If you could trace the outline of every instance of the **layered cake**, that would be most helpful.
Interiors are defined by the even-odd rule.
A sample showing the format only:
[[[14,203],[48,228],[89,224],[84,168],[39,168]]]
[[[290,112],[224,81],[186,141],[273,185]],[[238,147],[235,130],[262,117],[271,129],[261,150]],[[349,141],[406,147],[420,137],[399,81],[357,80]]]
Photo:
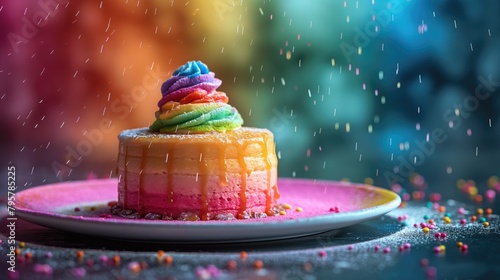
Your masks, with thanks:
[[[157,219],[199,220],[214,220],[241,219],[274,215],[279,195],[277,184],[277,161],[272,133],[265,129],[242,127],[243,121],[237,110],[228,104],[228,98],[225,93],[216,90],[222,83],[203,63],[191,61],[174,71],[173,76],[161,85],[162,97],[158,103],[159,109],[156,113],[156,119],[150,127],[126,130],[119,134],[118,177],[118,203],[113,209],[114,213],[129,217],[141,217]]]

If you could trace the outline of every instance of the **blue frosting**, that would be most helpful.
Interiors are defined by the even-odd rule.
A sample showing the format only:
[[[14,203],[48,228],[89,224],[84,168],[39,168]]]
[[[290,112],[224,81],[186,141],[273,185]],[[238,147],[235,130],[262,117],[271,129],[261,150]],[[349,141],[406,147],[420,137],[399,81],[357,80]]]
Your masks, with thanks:
[[[185,64],[174,71],[173,76],[182,76],[190,78],[209,73],[209,69],[208,68],[205,64],[200,61],[190,61]]]

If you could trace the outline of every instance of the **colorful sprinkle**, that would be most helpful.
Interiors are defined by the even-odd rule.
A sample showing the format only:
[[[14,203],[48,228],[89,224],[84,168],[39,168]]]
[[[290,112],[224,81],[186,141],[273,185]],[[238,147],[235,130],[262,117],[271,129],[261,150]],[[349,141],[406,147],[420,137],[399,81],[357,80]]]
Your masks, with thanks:
[[[146,269],[148,266],[147,262],[143,261],[139,263],[141,264],[140,265],[141,269]]]
[[[409,243],[404,243],[404,245],[403,245],[405,249],[410,249],[411,248],[411,244]]]
[[[422,230],[424,233],[428,233],[430,230],[428,227],[424,227]]]
[[[128,264],[128,269],[135,273],[138,273],[141,269],[140,265],[137,261],[133,261]]]
[[[83,267],[79,267],[77,268],[72,268],[71,271],[72,276],[80,278],[82,278],[86,276],[86,271]]]
[[[468,245],[467,244],[463,244],[461,247],[461,250],[465,252],[466,251],[468,251]]]
[[[493,201],[496,195],[496,192],[494,190],[490,189],[488,190],[486,190],[485,195],[486,198],[491,201],[492,199]]]
[[[476,211],[477,214],[479,215],[483,215],[484,211],[482,208],[478,208]]]
[[[279,213],[281,215],[286,215],[286,211],[284,210],[280,210]]]
[[[114,265],[118,266],[120,263],[121,258],[120,257],[119,255],[114,255],[112,259],[112,260],[114,264]]]
[[[286,203],[285,203],[281,206],[285,209],[288,210],[292,208],[292,206],[290,204]]]
[[[211,264],[207,266],[206,269],[209,273],[211,277],[216,279],[220,277],[221,272],[215,265]]]
[[[423,267],[427,267],[429,263],[428,259],[424,258],[420,260],[420,265]]]
[[[229,260],[227,263],[227,268],[230,270],[235,270],[237,267],[237,262],[234,260]]]
[[[443,220],[446,224],[450,224],[451,223],[451,219],[449,217],[445,216],[443,219]]]
[[[409,193],[404,193],[402,196],[403,201],[405,201],[405,202],[410,200],[411,196]]]
[[[327,255],[326,251],[321,250],[321,251],[318,252],[318,255],[321,257],[325,257]]]
[[[458,214],[463,214],[461,215],[465,214],[465,209],[463,207],[459,207],[457,211]]]
[[[446,207],[444,206],[439,206],[438,210],[440,213],[444,213],[446,211]]]
[[[466,223],[466,219],[461,219],[460,222],[461,225],[465,225]]]
[[[374,248],[375,251],[377,251],[381,248],[380,247],[379,245],[375,245]]]
[[[264,267],[264,263],[260,260],[256,260],[254,263],[254,267],[257,269],[260,269]]]
[[[388,254],[386,253],[390,253],[390,251],[391,251],[389,247],[385,247],[383,250],[383,253]]]
[[[425,214],[427,215],[424,215],[423,219],[424,217],[424,220],[428,220],[430,218],[429,215]]]
[[[332,206],[329,210],[330,212],[339,213],[340,211],[339,207],[337,206],[333,207]]]
[[[308,262],[306,262],[303,264],[303,268],[304,270],[309,272],[312,268],[312,264]]]
[[[489,226],[489,222],[484,222],[483,224],[484,228],[488,228]]]
[[[433,219],[429,219],[428,222],[430,224],[434,224],[435,222]]]
[[[240,254],[240,259],[245,260],[248,258],[248,253],[245,251],[241,251]]]
[[[477,218],[474,214],[473,217],[472,215],[470,219],[473,223],[474,222],[478,219]]]
[[[85,255],[84,251],[81,250],[77,250],[79,251],[76,251],[76,256],[78,259],[82,259]]]
[[[25,257],[21,255],[17,256],[17,261],[20,263],[24,263],[25,261]]]
[[[171,256],[166,256],[164,260],[165,264],[169,265],[172,264],[173,260],[173,257]]]
[[[464,245],[463,242],[459,242],[461,241],[457,242],[457,247],[460,248]]]
[[[486,210],[486,214],[489,215],[491,215],[493,213],[491,208],[487,208]]]
[[[24,248],[26,245],[26,243],[24,242],[20,242],[19,245],[20,248]]]
[[[469,195],[474,196],[476,195],[478,191],[477,187],[473,186],[469,186],[467,189],[467,191],[466,191]]]
[[[434,278],[437,274],[437,269],[434,267],[429,267],[426,269],[426,273],[427,277],[432,278]]]
[[[303,212],[303,208],[299,207],[296,207],[295,211],[298,212]]]
[[[34,267],[34,271],[37,273],[48,275],[51,275],[53,273],[53,269],[50,265],[46,264],[35,264]]]
[[[195,272],[196,270],[196,275],[198,279],[210,279],[211,277],[209,273],[204,267],[200,266],[197,266]]]
[[[441,195],[438,193],[433,193],[429,194],[429,199],[433,202],[439,202],[441,199]]]
[[[486,222],[486,218],[485,217],[481,217],[478,221],[478,222],[482,223]]]

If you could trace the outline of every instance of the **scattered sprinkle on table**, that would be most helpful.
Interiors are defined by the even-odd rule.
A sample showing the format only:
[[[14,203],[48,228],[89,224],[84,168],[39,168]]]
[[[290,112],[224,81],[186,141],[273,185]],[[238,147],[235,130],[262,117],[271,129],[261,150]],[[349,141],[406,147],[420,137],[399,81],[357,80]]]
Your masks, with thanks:
[[[261,260],[256,260],[254,263],[254,267],[257,269],[259,269],[263,268],[264,264]]]

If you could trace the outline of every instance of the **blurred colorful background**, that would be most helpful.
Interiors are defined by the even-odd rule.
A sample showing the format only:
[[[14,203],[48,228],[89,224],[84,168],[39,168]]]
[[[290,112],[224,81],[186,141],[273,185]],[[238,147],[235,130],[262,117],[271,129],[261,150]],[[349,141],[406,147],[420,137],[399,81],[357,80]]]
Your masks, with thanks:
[[[490,199],[500,188],[497,177],[500,173],[500,97],[500,1],[411,1],[407,0],[327,1],[159,1],[122,0],[118,1],[21,0],[0,2],[0,66],[1,152],[3,164],[16,166],[19,189],[54,182],[115,176],[117,149],[117,134],[124,129],[147,126],[153,121],[161,83],[178,67],[189,60],[201,60],[224,82],[219,89],[228,94],[231,104],[239,110],[248,126],[264,127],[274,131],[279,159],[279,176],[364,182],[396,190],[406,197],[418,198],[433,192],[440,192],[451,198]],[[0,180],[6,183],[6,167]]]

